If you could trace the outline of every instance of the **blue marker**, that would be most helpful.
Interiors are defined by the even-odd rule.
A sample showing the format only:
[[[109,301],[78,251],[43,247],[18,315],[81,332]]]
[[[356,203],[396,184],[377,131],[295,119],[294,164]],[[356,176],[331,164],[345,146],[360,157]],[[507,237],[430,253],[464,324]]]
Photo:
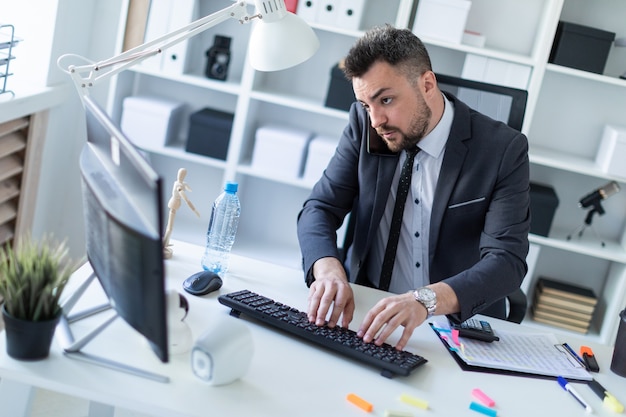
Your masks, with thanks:
[[[562,377],[560,375],[557,379],[557,381],[562,388],[573,396],[585,409],[587,413],[592,413],[593,411],[589,404],[588,405],[576,390],[568,383],[569,382]]]

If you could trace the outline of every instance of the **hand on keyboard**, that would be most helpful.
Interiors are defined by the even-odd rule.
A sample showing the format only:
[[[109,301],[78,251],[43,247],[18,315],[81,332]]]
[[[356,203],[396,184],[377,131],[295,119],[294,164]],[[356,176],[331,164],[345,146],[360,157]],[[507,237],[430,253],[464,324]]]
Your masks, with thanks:
[[[386,343],[378,346],[373,343],[367,343],[353,331],[344,327],[318,326],[310,322],[306,313],[250,291],[244,290],[217,297],[219,302],[231,308],[231,314],[238,316],[243,314],[264,322],[274,327],[300,337],[351,358],[381,368],[383,376],[390,377],[397,375],[407,376],[417,367],[427,362],[425,358],[407,351],[398,350]]]

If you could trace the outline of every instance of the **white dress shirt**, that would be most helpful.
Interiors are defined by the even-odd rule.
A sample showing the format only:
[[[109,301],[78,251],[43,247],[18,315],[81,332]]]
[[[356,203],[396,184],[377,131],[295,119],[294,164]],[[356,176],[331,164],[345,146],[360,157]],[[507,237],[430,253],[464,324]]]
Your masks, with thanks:
[[[432,205],[436,187],[454,114],[454,106],[444,97],[445,108],[442,118],[435,128],[418,143],[420,151],[415,158],[411,183],[411,189],[408,195],[403,216],[403,221],[389,292],[402,293],[429,284],[429,234]],[[396,198],[397,187],[402,167],[406,158],[406,152],[402,152],[399,159],[384,213],[369,255],[367,273],[369,279],[375,286],[379,284],[381,270]]]

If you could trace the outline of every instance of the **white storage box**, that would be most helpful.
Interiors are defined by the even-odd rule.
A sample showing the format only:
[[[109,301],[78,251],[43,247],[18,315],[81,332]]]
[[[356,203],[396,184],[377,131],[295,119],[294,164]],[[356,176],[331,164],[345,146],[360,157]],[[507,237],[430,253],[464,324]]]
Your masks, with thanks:
[[[462,78],[521,89],[527,90],[530,77],[531,70],[530,66],[513,63],[497,59],[471,54],[467,54],[465,58],[462,74]]]
[[[467,19],[471,5],[471,0],[420,0],[418,4],[415,21],[413,28],[413,32],[419,37],[431,38],[456,43],[461,43]]]
[[[128,96],[123,101],[123,109],[121,121],[121,129],[134,144],[139,147],[145,149],[159,149],[175,140],[176,136],[180,130],[180,124],[182,119],[183,103],[155,97],[139,96]]]
[[[602,139],[597,153],[596,160],[597,165],[605,172],[611,175],[626,178],[626,127],[620,127],[609,125],[605,125]]]
[[[306,182],[315,182],[319,180],[335,151],[337,144],[337,140],[332,138],[318,135],[311,140],[309,144],[306,163],[303,178]]]
[[[255,169],[267,173],[293,179],[299,178],[302,172],[305,153],[312,133],[308,131],[288,127],[273,125],[259,127],[256,132],[251,166]]]

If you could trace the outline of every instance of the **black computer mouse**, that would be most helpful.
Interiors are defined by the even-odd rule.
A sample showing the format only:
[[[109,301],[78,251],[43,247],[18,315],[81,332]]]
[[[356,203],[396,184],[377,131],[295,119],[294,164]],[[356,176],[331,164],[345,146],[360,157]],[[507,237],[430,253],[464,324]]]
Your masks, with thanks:
[[[183,281],[183,289],[189,293],[195,295],[204,295],[217,290],[222,286],[223,282],[219,275],[211,271],[203,270],[192,275]]]

